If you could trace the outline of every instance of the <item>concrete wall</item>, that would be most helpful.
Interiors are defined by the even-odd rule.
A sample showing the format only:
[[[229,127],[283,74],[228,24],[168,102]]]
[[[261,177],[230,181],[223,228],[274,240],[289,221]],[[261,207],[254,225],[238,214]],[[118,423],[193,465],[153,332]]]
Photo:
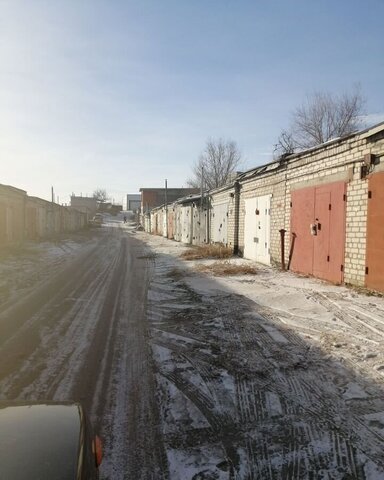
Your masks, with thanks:
[[[55,236],[61,233],[74,231],[83,228],[87,225],[87,217],[86,213],[67,207],[62,206],[36,197],[30,197],[22,190],[8,186],[0,185],[0,246],[7,246],[20,244],[25,240],[37,241]]]
[[[92,197],[85,197],[72,195],[71,198],[71,207],[79,211],[87,213],[88,217],[89,220],[91,218],[96,214],[97,210],[97,202],[96,198]]]
[[[0,246],[13,245],[22,243],[25,237],[25,214],[26,192],[11,186],[0,185]]]

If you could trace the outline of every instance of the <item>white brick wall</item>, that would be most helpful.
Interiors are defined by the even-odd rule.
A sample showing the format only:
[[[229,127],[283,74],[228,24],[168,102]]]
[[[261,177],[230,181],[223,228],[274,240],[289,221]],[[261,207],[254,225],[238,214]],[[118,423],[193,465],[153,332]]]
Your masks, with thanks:
[[[244,247],[244,227],[245,199],[271,194],[271,264],[280,265],[281,259],[280,229],[286,229],[285,256],[287,263],[290,246],[291,190],[342,181],[346,182],[346,211],[344,281],[355,285],[365,285],[365,272],[368,187],[368,178],[360,178],[361,167],[364,163],[364,155],[373,154],[382,161],[374,166],[374,171],[384,170],[384,131],[376,133],[373,137],[364,132],[340,141],[334,142],[301,154],[291,156],[281,165],[277,162],[256,169],[240,179],[239,232],[238,230],[239,250],[242,254]],[[228,203],[228,246],[235,247],[235,190],[233,185],[225,189],[210,192],[211,208],[223,203]]]
[[[345,141],[343,145],[326,147],[320,151],[301,156],[288,166],[287,177],[287,195],[290,196],[290,189],[314,185],[324,182],[329,183],[342,179],[342,174],[347,184],[345,254],[344,271],[344,282],[356,285],[364,285],[365,279],[366,233],[367,206],[368,196],[368,179],[360,179],[360,168],[363,164],[364,154],[373,153],[380,156],[384,154],[384,139],[379,139],[374,143],[366,139],[362,139],[358,136]],[[289,230],[289,209],[286,209],[286,229]]]
[[[241,181],[239,231],[239,246],[242,253],[244,246],[244,222],[245,200],[253,197],[271,194],[271,262],[280,266],[281,256],[280,235],[279,230],[283,228],[287,231],[285,239],[285,257],[287,263],[290,246],[290,240],[291,190],[340,181],[346,182],[347,186],[344,278],[345,282],[357,285],[365,285],[366,230],[368,183],[366,178],[360,180],[360,168],[363,164],[365,154],[371,153],[382,158],[384,164],[384,133],[374,139],[364,138],[360,134],[338,143],[331,144],[312,151],[291,157],[284,169],[260,173],[252,179]],[[376,165],[375,170],[384,169],[384,165]],[[234,225],[233,221],[230,226]]]

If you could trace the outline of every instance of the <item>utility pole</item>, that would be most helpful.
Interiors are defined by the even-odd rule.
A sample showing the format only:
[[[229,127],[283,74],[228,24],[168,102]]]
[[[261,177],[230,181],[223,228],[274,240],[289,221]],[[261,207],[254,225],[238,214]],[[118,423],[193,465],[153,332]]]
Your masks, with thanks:
[[[168,206],[167,189],[167,179],[165,179],[165,237],[168,238]]]
[[[201,187],[200,192],[201,196],[200,201],[200,208],[199,235],[199,242],[201,243],[202,232],[203,218],[203,196],[204,176],[204,168],[202,165],[201,170]],[[205,222],[204,224],[204,228],[206,228]]]
[[[201,187],[200,192],[201,196],[200,205],[200,214],[202,214],[203,206],[203,192],[204,174],[204,168],[202,165],[201,170]]]

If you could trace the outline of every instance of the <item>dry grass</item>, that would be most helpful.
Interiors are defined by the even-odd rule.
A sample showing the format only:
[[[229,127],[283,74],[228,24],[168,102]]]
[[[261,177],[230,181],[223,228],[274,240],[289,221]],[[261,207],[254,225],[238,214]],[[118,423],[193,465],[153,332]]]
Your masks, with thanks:
[[[384,296],[383,292],[374,291],[376,290],[371,290],[365,287],[352,285],[348,283],[344,286],[355,292],[358,294],[369,296],[379,297],[383,298]]]
[[[242,264],[242,265],[230,263],[229,261],[218,261],[210,265],[201,265],[197,266],[197,270],[206,273],[210,273],[216,276],[237,275],[256,275],[257,271],[256,267],[249,265]]]
[[[138,259],[146,259],[153,260],[157,257],[156,253],[150,253],[143,255],[135,257]]]
[[[212,258],[220,258],[220,259],[232,257],[233,253],[232,249],[218,244],[214,244],[208,245],[197,246],[190,249],[180,255],[184,260],[192,260]]]

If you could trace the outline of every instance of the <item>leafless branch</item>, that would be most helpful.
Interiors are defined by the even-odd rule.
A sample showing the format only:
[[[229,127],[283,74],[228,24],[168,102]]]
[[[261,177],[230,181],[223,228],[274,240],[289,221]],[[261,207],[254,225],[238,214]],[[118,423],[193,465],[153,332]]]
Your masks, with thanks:
[[[234,141],[219,139],[217,140],[209,139],[203,152],[195,164],[192,169],[193,173],[193,177],[186,182],[191,186],[200,187],[201,185],[203,172],[204,189],[213,189],[224,185],[229,182],[232,176],[235,172],[240,163],[241,157],[240,151]]]
[[[93,193],[93,197],[97,199],[96,200],[102,203],[103,203],[107,202],[108,198],[107,192],[106,190],[101,188],[97,188]]]
[[[291,126],[289,131],[283,131],[279,138],[277,145],[278,149],[284,153],[291,153],[292,149],[306,149],[325,142],[337,137],[341,137],[352,133],[356,131],[360,128],[361,124],[360,120],[364,103],[364,101],[359,87],[355,87],[354,91],[338,96],[323,92],[317,92],[307,97],[305,102],[294,111]]]

